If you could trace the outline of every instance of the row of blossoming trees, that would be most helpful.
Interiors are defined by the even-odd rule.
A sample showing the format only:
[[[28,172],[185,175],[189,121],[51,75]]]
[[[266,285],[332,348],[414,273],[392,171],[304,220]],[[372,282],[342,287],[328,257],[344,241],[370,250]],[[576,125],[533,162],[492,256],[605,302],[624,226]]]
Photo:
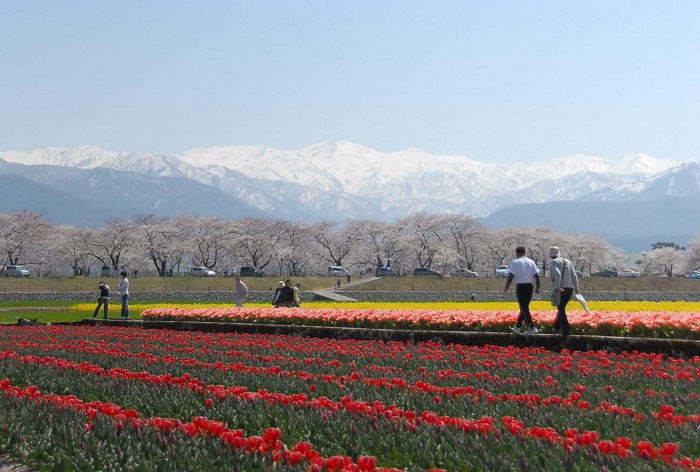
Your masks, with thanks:
[[[369,220],[349,220],[343,225],[327,221],[312,223],[288,220],[269,220],[251,217],[233,220],[187,215],[159,218],[152,215],[137,215],[130,219],[109,220],[99,227],[79,227],[55,224],[42,218],[42,214],[22,210],[0,215],[0,252],[3,256],[2,264],[26,264],[37,276],[57,276],[89,273],[102,264],[161,276],[185,273],[190,266],[206,266],[222,273],[240,266],[257,266],[269,274],[308,276],[325,274],[327,265],[342,265],[357,274],[364,274],[388,263],[400,274],[409,273],[415,267],[431,267],[443,273],[462,267],[492,275],[496,265],[510,262],[516,245],[525,244],[530,257],[546,269],[546,254],[549,246],[557,244],[580,271],[590,273],[604,267],[632,266],[647,274],[682,272],[700,267],[700,237],[696,237],[687,248],[661,244],[659,248],[639,254],[631,254],[610,246],[601,236],[561,234],[550,228],[486,228],[470,216],[417,214],[392,222]]]

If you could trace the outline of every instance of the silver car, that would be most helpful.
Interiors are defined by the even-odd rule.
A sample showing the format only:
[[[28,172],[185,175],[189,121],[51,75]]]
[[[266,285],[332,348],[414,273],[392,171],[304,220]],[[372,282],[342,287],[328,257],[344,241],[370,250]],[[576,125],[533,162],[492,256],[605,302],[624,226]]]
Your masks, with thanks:
[[[217,273],[208,268],[203,266],[199,267],[194,267],[190,269],[190,275],[204,277],[215,277]]]
[[[5,269],[5,277],[29,277],[30,273],[27,267],[19,265],[8,265]]]

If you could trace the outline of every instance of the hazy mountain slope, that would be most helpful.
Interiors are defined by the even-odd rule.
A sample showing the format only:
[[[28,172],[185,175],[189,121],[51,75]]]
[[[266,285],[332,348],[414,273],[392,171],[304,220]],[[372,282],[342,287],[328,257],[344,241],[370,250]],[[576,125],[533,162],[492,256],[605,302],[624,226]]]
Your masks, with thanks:
[[[651,249],[650,245],[658,241],[673,241],[683,246],[699,233],[697,221],[698,207],[698,199],[693,197],[665,197],[649,201],[629,201],[619,202],[601,201],[551,202],[536,204],[512,205],[479,220],[487,227],[532,226],[544,226],[553,228],[564,233],[601,235],[613,245],[634,252]]]
[[[138,173],[99,168],[89,169],[39,165],[31,166],[5,164],[0,166],[0,175],[7,179],[20,178],[36,183],[32,188],[36,201],[28,200],[27,204],[34,203],[35,208],[24,208],[42,212],[47,218],[57,222],[71,221],[68,215],[75,213],[74,208],[89,205],[91,225],[99,226],[108,218],[130,218],[136,214],[154,214],[158,216],[170,216],[176,214],[194,214],[206,216],[217,216],[231,219],[246,216],[257,216],[270,217],[267,213],[215,188],[181,177],[148,177]]]
[[[24,177],[15,175],[0,175],[0,188],[4,188],[3,197],[0,201],[0,213],[9,213],[19,210],[35,211],[42,214],[44,218],[58,224],[68,224],[85,227],[100,226],[104,223],[102,219],[102,210],[90,201],[30,180]]]

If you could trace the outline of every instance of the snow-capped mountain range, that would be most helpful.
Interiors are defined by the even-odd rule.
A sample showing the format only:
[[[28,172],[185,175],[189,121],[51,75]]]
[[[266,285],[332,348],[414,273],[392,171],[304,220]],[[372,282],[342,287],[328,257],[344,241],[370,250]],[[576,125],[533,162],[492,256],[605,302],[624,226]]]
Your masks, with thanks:
[[[678,162],[632,153],[618,162],[610,162],[595,156],[575,155],[527,164],[499,165],[482,163],[463,155],[432,155],[415,148],[388,154],[346,141],[330,141],[295,150],[280,150],[262,146],[235,146],[199,148],[173,155],[108,151],[93,146],[0,152],[0,182],[24,182],[11,197],[6,191],[0,210],[4,212],[20,208],[43,212],[46,218],[61,223],[100,225],[108,218],[128,218],[137,213],[154,213],[162,217],[178,213],[220,216],[230,218],[252,215],[284,219],[314,221],[324,219],[343,221],[348,218],[391,221],[419,211],[430,213],[466,213],[493,223],[501,211],[511,215],[521,205],[538,205],[562,201],[578,204],[601,202],[615,204],[672,198],[700,200],[700,161]]]

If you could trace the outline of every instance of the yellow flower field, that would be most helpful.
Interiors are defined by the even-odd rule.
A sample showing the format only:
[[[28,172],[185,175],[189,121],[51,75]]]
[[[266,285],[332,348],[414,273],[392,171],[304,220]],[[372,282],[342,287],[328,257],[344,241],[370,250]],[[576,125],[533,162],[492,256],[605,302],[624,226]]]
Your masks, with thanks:
[[[493,311],[518,310],[516,302],[412,302],[329,302],[313,301],[302,304],[306,308],[381,309],[401,309],[408,310],[412,309],[427,310],[468,310]],[[598,312],[620,311],[625,312],[644,312],[649,311],[662,312],[700,312],[700,302],[658,302],[636,301],[589,301],[589,307],[593,313]],[[235,305],[231,303],[150,303],[146,304],[130,303],[130,308],[138,312],[151,308],[228,308]],[[555,311],[548,301],[532,301],[530,306],[532,311]],[[72,310],[81,311],[93,311],[95,307],[95,302],[72,305]],[[270,307],[270,303],[246,303],[246,307]],[[580,310],[581,306],[573,301],[568,304],[567,310]]]

